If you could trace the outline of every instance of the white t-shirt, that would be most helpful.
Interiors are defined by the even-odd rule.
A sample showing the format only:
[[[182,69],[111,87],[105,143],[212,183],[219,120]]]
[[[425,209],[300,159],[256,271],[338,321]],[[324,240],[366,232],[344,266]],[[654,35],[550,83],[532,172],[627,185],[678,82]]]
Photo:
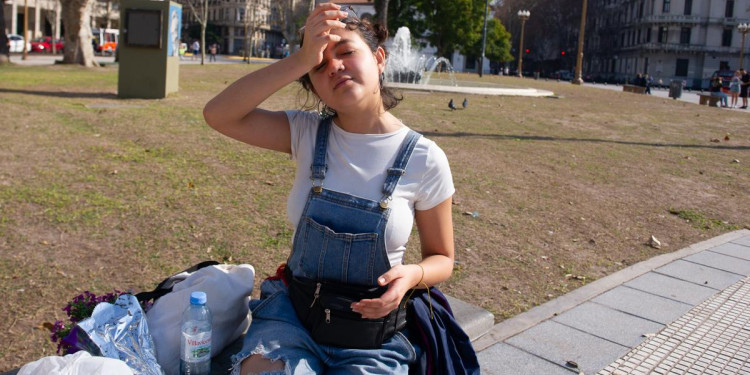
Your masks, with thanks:
[[[322,186],[328,189],[376,201],[380,201],[388,167],[392,167],[399,149],[409,130],[406,126],[394,132],[383,134],[362,134],[346,132],[333,122],[327,146],[326,162],[328,167]],[[422,136],[417,143],[406,168],[406,173],[401,177],[389,204],[391,211],[386,227],[385,243],[391,267],[402,263],[403,255],[414,223],[414,210],[429,210],[452,196],[455,190],[446,154],[432,141]],[[288,199],[287,216],[296,229],[312,185],[310,169],[320,117],[317,113],[293,110],[286,111],[290,125],[292,158],[297,164],[295,180]]]

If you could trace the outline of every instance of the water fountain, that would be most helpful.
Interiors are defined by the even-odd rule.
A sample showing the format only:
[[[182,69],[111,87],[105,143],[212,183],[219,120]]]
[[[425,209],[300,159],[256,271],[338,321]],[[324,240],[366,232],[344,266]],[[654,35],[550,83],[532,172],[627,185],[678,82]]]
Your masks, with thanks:
[[[385,74],[387,82],[392,82],[416,84],[428,84],[433,72],[444,67],[449,76],[453,86],[456,86],[455,77],[453,73],[453,68],[448,59],[441,57],[439,58],[431,57],[427,59],[416,50],[412,49],[410,30],[406,27],[401,27],[397,31],[392,45],[390,49],[389,58],[386,68]]]
[[[457,82],[455,77],[453,68],[449,60],[443,57],[433,57],[427,58],[417,50],[412,48],[410,30],[406,27],[401,27],[397,31],[389,51],[389,55],[384,74],[388,86],[403,89],[493,95],[536,96],[553,96],[552,92],[541,90],[503,87],[499,85],[487,86],[492,84],[483,83],[483,87],[468,86],[469,82]],[[432,75],[436,72],[448,74],[448,80],[440,79],[439,84],[431,83]]]

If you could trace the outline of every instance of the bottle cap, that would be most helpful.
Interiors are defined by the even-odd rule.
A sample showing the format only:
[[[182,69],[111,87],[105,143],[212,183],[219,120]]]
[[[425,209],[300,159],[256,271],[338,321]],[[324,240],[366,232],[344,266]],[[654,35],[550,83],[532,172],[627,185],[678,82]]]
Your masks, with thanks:
[[[205,292],[199,291],[195,291],[191,293],[190,298],[190,304],[195,305],[205,305],[207,300],[207,297]]]

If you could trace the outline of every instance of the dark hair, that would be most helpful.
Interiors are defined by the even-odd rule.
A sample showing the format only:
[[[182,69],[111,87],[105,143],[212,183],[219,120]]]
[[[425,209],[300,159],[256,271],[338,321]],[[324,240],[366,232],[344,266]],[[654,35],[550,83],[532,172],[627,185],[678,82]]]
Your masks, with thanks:
[[[357,32],[368,46],[372,52],[377,51],[378,47],[382,47],[385,52],[386,60],[388,56],[388,52],[384,44],[388,36],[388,30],[380,24],[372,24],[368,19],[361,19],[354,17],[348,17],[340,20],[346,25],[346,29]],[[384,74],[381,74],[379,79],[380,85],[380,93],[383,105],[385,110],[389,110],[397,106],[404,97],[398,96],[389,88],[384,86]],[[299,78],[298,81],[301,85],[303,90],[308,94],[307,100],[313,88],[313,86],[308,73]],[[303,109],[314,109],[318,107],[321,101],[318,96],[317,104],[309,105],[306,99]],[[322,112],[327,115],[334,115],[336,111],[324,105]],[[303,37],[300,40],[300,47],[303,43]]]

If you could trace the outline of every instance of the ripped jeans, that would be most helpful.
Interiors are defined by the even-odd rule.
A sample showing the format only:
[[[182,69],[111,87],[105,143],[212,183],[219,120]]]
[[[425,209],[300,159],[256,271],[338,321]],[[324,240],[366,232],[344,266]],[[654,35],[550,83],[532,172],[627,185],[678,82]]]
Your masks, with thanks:
[[[278,374],[408,374],[408,365],[416,360],[415,349],[402,332],[398,332],[379,349],[352,349],[331,347],[317,344],[301,324],[289,299],[287,288],[281,280],[266,280],[261,285],[261,299],[250,301],[250,309],[252,313],[252,322],[245,337],[242,350],[232,357],[232,375],[240,374],[241,362],[251,355],[258,354],[272,361],[283,360],[285,370]]]

